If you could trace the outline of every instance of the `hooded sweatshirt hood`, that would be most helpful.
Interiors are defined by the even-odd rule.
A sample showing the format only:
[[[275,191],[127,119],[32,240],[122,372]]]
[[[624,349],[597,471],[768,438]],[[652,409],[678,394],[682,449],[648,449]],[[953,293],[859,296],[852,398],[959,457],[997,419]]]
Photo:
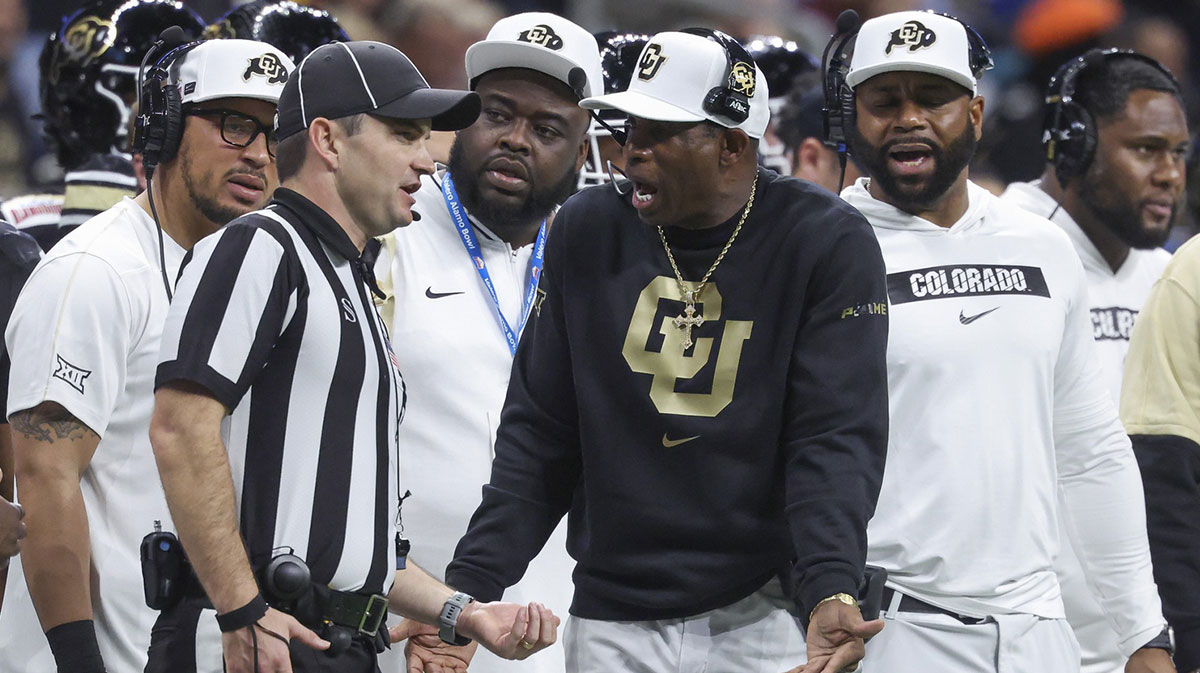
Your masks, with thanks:
[[[910,231],[921,231],[962,234],[976,229],[984,225],[984,217],[989,205],[996,197],[985,189],[967,180],[968,198],[968,207],[964,214],[949,228],[944,227],[901,210],[872,196],[867,188],[870,178],[862,177],[841,192],[841,197],[861,212],[874,227]]]

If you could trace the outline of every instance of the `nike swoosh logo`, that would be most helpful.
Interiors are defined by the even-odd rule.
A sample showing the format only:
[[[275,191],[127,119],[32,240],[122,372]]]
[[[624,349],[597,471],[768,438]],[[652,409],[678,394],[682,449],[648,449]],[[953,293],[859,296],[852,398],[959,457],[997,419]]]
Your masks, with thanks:
[[[662,438],[662,446],[665,448],[672,448],[693,440],[698,438],[698,435],[674,440],[670,440],[665,432]]]
[[[999,306],[994,308],[987,310],[972,316],[965,316],[961,309],[960,312],[959,320],[963,325],[967,325],[992,312],[998,310]]]
[[[425,292],[426,296],[431,299],[435,299],[442,298],[455,295],[463,294],[463,291],[450,292],[440,293],[432,291],[432,287],[430,285]]]

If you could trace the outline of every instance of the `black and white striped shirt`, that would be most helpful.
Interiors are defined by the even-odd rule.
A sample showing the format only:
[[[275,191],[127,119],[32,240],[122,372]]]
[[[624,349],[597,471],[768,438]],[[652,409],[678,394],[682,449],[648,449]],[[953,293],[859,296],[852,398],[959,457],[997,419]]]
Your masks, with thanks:
[[[398,475],[397,428],[404,410],[404,386],[382,323],[371,300],[374,279],[347,235],[330,216],[295,191],[279,188],[268,208],[242,217],[196,245],[182,273],[164,331],[156,387],[181,379],[201,385],[233,412],[222,427],[235,484],[240,524],[254,566],[268,561],[274,548],[290,547],[310,565],[313,580],[338,590],[387,593],[394,573]]]

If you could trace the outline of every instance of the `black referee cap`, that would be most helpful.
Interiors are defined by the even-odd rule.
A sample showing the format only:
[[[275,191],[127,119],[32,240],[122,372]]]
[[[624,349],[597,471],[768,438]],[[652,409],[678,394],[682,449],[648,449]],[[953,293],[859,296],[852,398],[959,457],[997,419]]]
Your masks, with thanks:
[[[314,50],[295,68],[280,96],[276,121],[276,137],[283,139],[307,128],[316,117],[335,119],[365,113],[395,119],[432,119],[432,130],[449,131],[462,129],[472,124],[480,112],[480,100],[474,92],[454,90],[432,89],[408,57],[395,47],[374,41],[351,41],[326,44]]]

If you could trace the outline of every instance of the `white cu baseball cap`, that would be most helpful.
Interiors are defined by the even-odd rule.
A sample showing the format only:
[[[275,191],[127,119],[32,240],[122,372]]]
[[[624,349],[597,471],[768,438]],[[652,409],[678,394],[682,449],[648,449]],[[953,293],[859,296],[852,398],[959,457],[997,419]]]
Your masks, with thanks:
[[[872,77],[886,72],[901,71],[923,72],[944,77],[970,90],[973,95],[977,93],[977,82],[971,68],[970,57],[971,49],[966,27],[956,19],[928,11],[905,11],[885,15],[868,20],[862,26],[854,42],[854,50],[845,82],[852,88]]]
[[[603,79],[598,45],[593,35],[573,22],[551,13],[529,12],[506,17],[497,22],[489,32],[485,40],[475,43],[467,50],[465,59],[466,71],[472,90],[476,78],[492,70],[503,68],[525,68],[541,72],[562,81],[582,98],[603,93]]]
[[[207,41],[189,50],[171,65],[171,81],[179,88],[182,104],[193,104],[220,98],[250,98],[277,104],[286,82],[294,67],[293,62],[281,51],[268,43],[241,39],[223,39]]]
[[[670,31],[655,34],[643,49],[627,91],[584,99],[579,105],[587,109],[617,109],[631,116],[658,121],[677,122],[693,122],[707,120],[728,128],[739,128],[753,138],[762,138],[770,119],[768,86],[763,72],[756,66],[752,85],[747,73],[733,73],[724,47],[712,39],[689,33]],[[704,104],[709,92],[715,88],[729,88],[733,80],[740,77],[739,90],[749,101],[749,115],[741,123],[706,109]]]

